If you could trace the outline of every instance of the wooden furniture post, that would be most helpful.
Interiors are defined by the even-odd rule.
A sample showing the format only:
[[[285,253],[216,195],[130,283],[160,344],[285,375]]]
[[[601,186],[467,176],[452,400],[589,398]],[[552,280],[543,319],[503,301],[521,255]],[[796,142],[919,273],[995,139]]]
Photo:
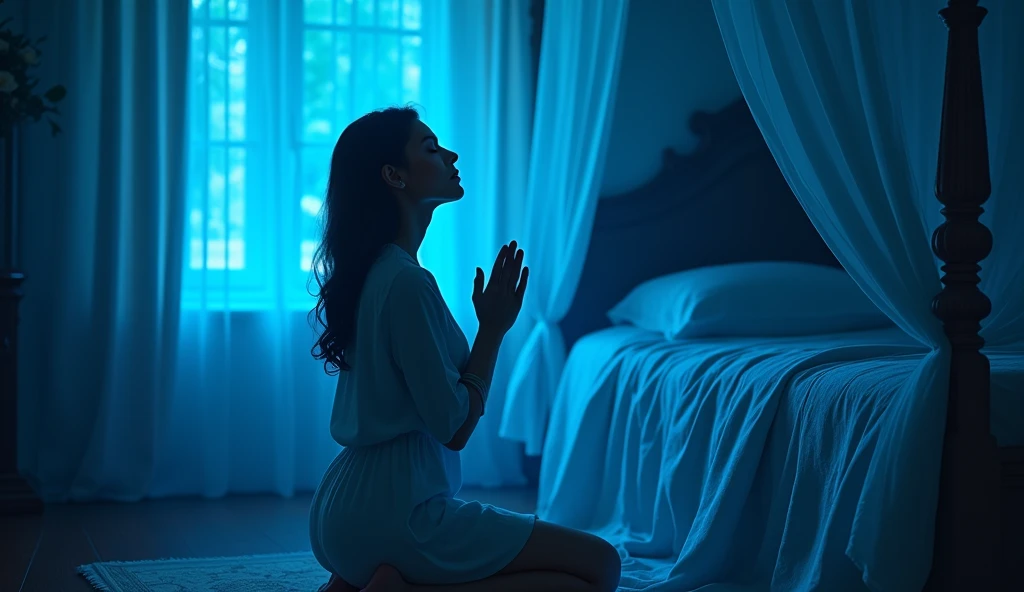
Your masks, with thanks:
[[[980,262],[992,251],[992,234],[978,219],[991,192],[986,126],[977,30],[988,10],[978,6],[978,0],[951,0],[939,13],[949,28],[938,161],[935,189],[945,220],[933,233],[932,251],[943,261],[942,290],[933,300],[932,311],[941,319],[952,349],[945,443],[943,453],[934,559],[928,589],[951,590],[998,590],[999,532],[999,481],[1000,469],[997,446],[990,429],[990,368],[988,359],[980,350],[985,343],[979,334],[981,321],[991,312],[991,301],[978,289]]]
[[[18,386],[17,382],[19,305],[22,294],[21,286],[24,276],[21,272],[0,270],[0,515],[35,513],[41,512],[43,507],[39,498],[18,471],[17,441],[18,437],[17,410]]]

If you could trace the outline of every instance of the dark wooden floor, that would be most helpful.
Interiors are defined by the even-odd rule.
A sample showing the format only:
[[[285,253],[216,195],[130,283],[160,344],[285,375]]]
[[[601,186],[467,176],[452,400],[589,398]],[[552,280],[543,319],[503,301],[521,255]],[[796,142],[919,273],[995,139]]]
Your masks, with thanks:
[[[180,499],[134,503],[72,504],[48,506],[42,516],[0,517],[0,592],[89,592],[92,588],[76,571],[77,566],[98,561],[126,561],[175,557],[202,557],[287,552],[309,550],[307,522],[310,494],[289,499],[268,496],[236,497],[216,500]],[[464,490],[459,497],[480,500],[521,512],[533,512],[536,492],[528,490]]]

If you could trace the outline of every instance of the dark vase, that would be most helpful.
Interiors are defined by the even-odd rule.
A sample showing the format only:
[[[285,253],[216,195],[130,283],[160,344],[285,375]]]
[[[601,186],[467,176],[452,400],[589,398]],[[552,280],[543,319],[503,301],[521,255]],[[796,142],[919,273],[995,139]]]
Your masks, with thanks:
[[[0,144],[2,155],[0,163],[0,187],[3,199],[3,259],[0,263],[0,515],[40,513],[43,507],[40,499],[18,471],[18,340],[19,306],[23,293],[24,273],[16,269],[17,257],[17,203],[15,197],[17,193],[17,170],[16,131],[3,134]]]

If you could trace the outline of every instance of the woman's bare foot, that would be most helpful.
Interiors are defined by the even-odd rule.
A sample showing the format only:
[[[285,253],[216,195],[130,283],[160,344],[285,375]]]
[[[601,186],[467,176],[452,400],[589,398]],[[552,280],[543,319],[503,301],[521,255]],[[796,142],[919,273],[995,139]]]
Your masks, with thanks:
[[[359,592],[359,589],[349,584],[336,575],[332,574],[328,582],[319,588],[317,592]]]
[[[403,592],[409,589],[409,585],[404,580],[398,570],[389,565],[383,564],[378,567],[369,583],[361,592]]]

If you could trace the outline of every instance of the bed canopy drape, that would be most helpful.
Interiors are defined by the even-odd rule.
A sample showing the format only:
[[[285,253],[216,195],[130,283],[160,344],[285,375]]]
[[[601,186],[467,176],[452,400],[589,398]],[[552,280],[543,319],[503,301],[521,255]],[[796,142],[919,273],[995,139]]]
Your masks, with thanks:
[[[861,571],[866,584],[874,590],[919,590],[929,578],[941,471],[962,470],[958,493],[980,499],[996,491],[995,444],[988,441],[988,361],[978,354],[977,320],[984,318],[982,334],[992,347],[1012,347],[1024,340],[1024,261],[1018,256],[1024,247],[1024,200],[1020,199],[1022,148],[1014,139],[1024,132],[1019,106],[1023,104],[1024,50],[1018,33],[1024,22],[1024,4],[1013,0],[990,0],[984,4],[993,14],[981,27],[978,69],[978,25],[985,14],[976,0],[951,0],[942,15],[949,29],[946,73],[942,57],[948,36],[934,15],[945,5],[938,0],[895,2],[876,0],[750,2],[746,0],[713,0],[719,25],[742,93],[790,186],[820,234],[864,292],[906,332],[932,349],[906,384],[879,433],[846,552]],[[951,530],[970,559],[958,563],[978,569],[972,576],[952,570],[948,584],[987,590],[985,571],[992,573],[998,535],[996,502],[975,509]],[[943,442],[950,446],[948,430],[981,456],[943,465]],[[989,193],[987,149],[991,159],[991,197],[981,218],[995,237],[990,254],[977,216]],[[978,259],[984,259],[981,287],[991,300],[992,313],[986,316],[984,297],[972,287]],[[978,382],[950,386],[951,363],[954,376],[977,372]],[[968,542],[983,522],[994,536]],[[932,234],[944,221],[936,195],[947,207],[948,224]],[[959,407],[946,428],[947,400]],[[943,263],[947,287],[941,298],[940,267]],[[990,134],[984,135],[986,112]]]
[[[565,347],[558,322],[563,318],[571,305],[584,263],[600,189],[607,148],[607,134],[611,124],[630,0],[570,0],[545,3],[527,187],[524,237],[518,237],[526,250],[527,262],[539,262],[530,268],[530,284],[520,322],[528,325],[528,332],[511,370],[499,433],[502,437],[524,443],[527,455],[540,455],[549,411],[565,361]]]

